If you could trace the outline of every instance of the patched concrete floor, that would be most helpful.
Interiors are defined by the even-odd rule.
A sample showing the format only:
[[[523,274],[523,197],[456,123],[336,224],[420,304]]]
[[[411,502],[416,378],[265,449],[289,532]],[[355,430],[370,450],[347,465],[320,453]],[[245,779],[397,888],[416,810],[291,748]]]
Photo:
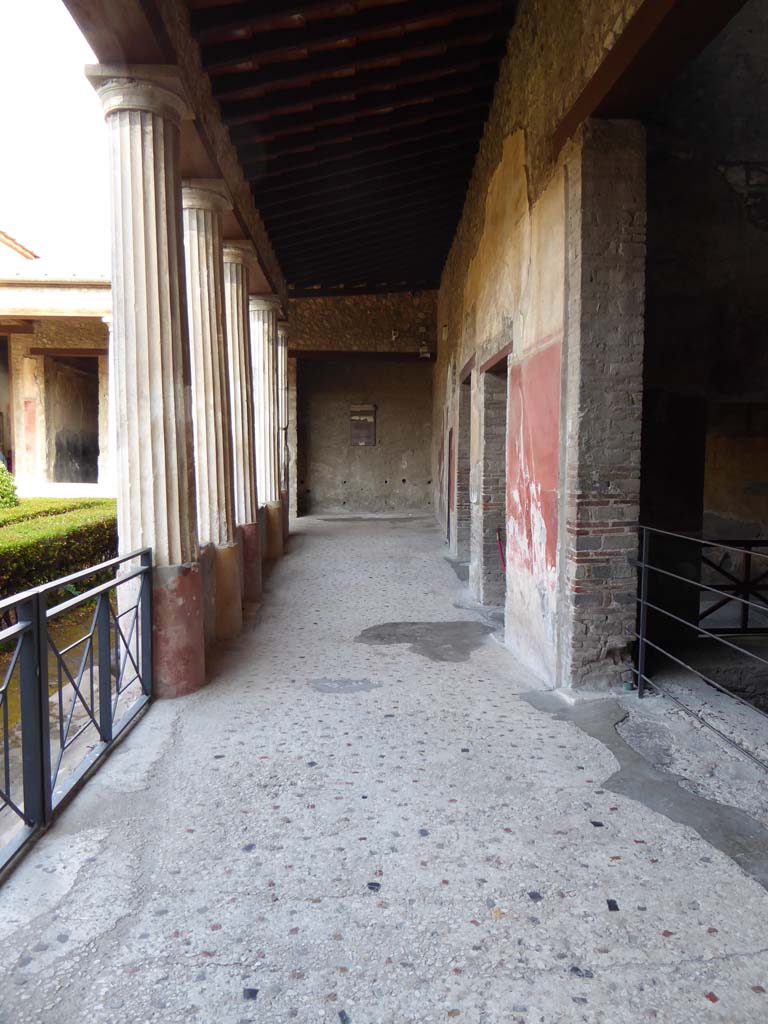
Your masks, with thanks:
[[[354,1024],[455,1021],[476,1024],[759,1022],[768,1019],[768,894],[760,883],[677,814],[676,780],[646,801],[646,787],[660,784],[641,756],[626,757],[613,745],[610,702],[575,717],[553,707],[473,612],[462,607],[462,585],[445,559],[441,536],[429,520],[302,521],[286,555],[270,576],[262,612],[219,659],[213,682],[195,696],[154,707],[0,890],[0,1022],[251,1024],[288,1021]],[[728,829],[741,827],[725,810]],[[461,623],[447,638],[445,623]]]

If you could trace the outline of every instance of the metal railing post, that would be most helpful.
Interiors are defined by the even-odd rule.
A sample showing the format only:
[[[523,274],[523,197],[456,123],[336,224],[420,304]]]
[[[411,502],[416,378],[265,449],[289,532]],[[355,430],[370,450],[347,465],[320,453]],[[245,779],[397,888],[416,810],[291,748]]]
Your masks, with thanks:
[[[102,741],[106,743],[112,742],[113,734],[112,706],[111,663],[110,624],[111,613],[108,592],[101,594],[98,599],[96,615],[96,625],[98,652],[99,729]]]
[[[30,623],[22,639],[19,662],[20,704],[22,739],[22,766],[25,815],[34,827],[44,827],[51,820],[50,739],[48,696],[47,647],[47,623],[45,617],[45,603],[36,591],[17,605],[17,621]]]
[[[649,530],[640,526],[641,540],[641,568],[638,635],[638,656],[637,660],[638,682],[638,698],[643,698],[645,688],[647,613],[648,565],[650,542]]]
[[[144,571],[141,580],[139,621],[140,625],[140,650],[141,684],[145,696],[151,697],[153,690],[152,611],[152,551],[143,551],[140,557],[140,563]]]

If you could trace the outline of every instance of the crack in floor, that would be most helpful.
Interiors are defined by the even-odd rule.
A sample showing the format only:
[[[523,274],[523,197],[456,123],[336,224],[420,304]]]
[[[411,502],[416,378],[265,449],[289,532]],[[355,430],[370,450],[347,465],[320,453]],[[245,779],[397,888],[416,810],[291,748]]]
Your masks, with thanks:
[[[553,715],[558,721],[569,722],[588,735],[604,744],[618,760],[621,767],[602,783],[604,789],[635,800],[675,822],[690,827],[706,841],[730,858],[750,877],[768,890],[768,831],[743,810],[693,794],[682,785],[683,777],[659,770],[625,741],[616,729],[630,714],[615,699],[603,698],[574,705],[566,704],[554,690],[522,694],[521,699],[537,709]]]

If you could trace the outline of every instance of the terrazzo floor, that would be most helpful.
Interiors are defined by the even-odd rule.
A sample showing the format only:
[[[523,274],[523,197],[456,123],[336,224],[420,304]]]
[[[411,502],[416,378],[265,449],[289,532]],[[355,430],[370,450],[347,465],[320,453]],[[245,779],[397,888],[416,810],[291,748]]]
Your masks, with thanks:
[[[331,1022],[337,1024],[455,1021],[459,1024],[626,1022],[757,1024],[768,1019],[768,893],[694,830],[602,785],[619,767],[610,749],[572,723],[533,706],[524,696],[535,687],[480,616],[471,611],[431,519],[395,519],[301,520],[286,555],[269,575],[262,609],[218,659],[210,686],[190,698],[155,705],[0,890],[0,1020],[3,1024]]]

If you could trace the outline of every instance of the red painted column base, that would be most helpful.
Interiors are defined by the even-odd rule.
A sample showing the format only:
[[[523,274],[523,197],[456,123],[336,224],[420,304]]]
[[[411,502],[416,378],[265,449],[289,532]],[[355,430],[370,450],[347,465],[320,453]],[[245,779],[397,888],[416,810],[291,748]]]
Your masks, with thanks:
[[[198,562],[189,564],[154,568],[153,576],[153,693],[156,698],[176,698],[192,693],[204,686],[206,681],[205,665],[204,615],[201,574]]]
[[[243,600],[252,602],[259,601],[262,593],[262,567],[260,529],[258,522],[243,524],[238,527],[241,537],[243,573]]]
[[[280,490],[280,499],[282,507],[282,518],[283,538],[284,542],[288,540],[289,536],[289,495],[287,490]]]

